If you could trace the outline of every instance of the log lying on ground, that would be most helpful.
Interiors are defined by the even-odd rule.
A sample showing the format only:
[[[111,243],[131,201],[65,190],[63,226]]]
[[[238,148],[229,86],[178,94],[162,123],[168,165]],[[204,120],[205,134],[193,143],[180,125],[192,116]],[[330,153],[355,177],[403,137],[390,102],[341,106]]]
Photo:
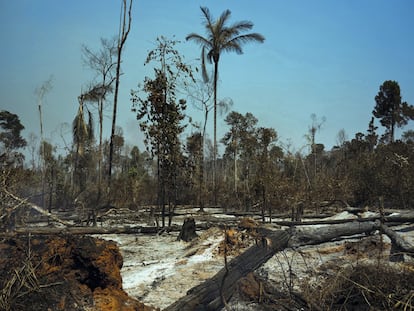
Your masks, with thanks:
[[[222,307],[221,294],[228,301],[235,289],[238,280],[258,268],[269,259],[278,251],[284,249],[287,245],[289,238],[289,232],[280,230],[267,235],[258,244],[251,247],[239,256],[235,258],[228,263],[228,272],[224,266],[216,275],[190,290],[185,296],[168,307],[163,311],[217,310]],[[225,277],[224,282],[222,287],[223,277]]]
[[[135,227],[72,227],[42,227],[20,228],[16,229],[14,232],[6,233],[1,233],[0,236],[6,236],[16,234],[31,234],[40,235],[63,234],[83,235],[86,234],[148,234],[156,234],[162,231],[180,231],[180,226],[175,226],[174,226],[163,229],[155,227],[133,226]]]
[[[412,257],[414,257],[414,248],[411,244],[406,241],[394,231],[387,226],[383,224],[379,225],[379,230],[390,238],[392,243],[392,249],[391,253],[396,252],[402,252]],[[390,254],[391,260],[394,254]],[[394,255],[398,256],[398,254]]]
[[[30,202],[26,199],[23,199],[17,196],[10,192],[6,189],[4,189],[5,193],[15,201],[18,203],[17,206],[24,205],[29,207],[30,208],[35,210],[41,214],[51,219],[56,222],[60,223],[67,226],[71,226],[71,224],[65,221],[60,219],[56,216],[52,214],[40,207]]]
[[[346,224],[340,224],[318,228],[303,228],[296,230],[261,231],[263,237],[257,245],[251,247],[228,264],[228,273],[224,268],[211,278],[188,291],[186,295],[165,309],[163,311],[194,310],[219,310],[223,305],[221,298],[221,293],[228,300],[232,295],[236,287],[236,284],[239,279],[258,268],[273,256],[277,252],[289,247],[296,247],[305,245],[318,244],[334,240],[344,236],[350,236],[360,234],[369,233],[378,229],[378,223],[374,222],[349,222]],[[224,276],[226,276],[223,287],[221,287],[222,281]]]
[[[289,246],[292,247],[307,245],[322,244],[320,243],[328,242],[343,236],[350,236],[364,233],[368,234],[378,229],[378,224],[372,221],[362,222],[354,221],[350,222],[348,219],[348,223],[344,224],[334,224],[329,226],[314,228],[308,228],[294,229],[292,236],[289,242]]]
[[[360,222],[373,222],[382,218],[379,216],[372,217],[361,218],[347,219],[330,219],[324,220],[302,221],[303,222],[295,221],[286,221],[282,220],[278,221],[273,221],[273,223],[283,226],[296,226],[319,225],[324,225],[343,224],[348,223],[353,221]],[[414,212],[411,211],[398,214],[385,216],[383,218],[385,222],[392,223],[410,223],[414,222]]]

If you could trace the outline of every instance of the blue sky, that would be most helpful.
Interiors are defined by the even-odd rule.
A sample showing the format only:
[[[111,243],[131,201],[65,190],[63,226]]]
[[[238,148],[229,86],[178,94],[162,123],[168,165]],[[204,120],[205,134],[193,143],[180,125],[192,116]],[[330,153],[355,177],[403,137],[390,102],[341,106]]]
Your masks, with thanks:
[[[414,2],[409,0],[337,0],[288,1],[276,0],[213,0],[207,1],[185,0],[162,0],[142,1],[136,0],[133,5],[132,29],[124,50],[117,125],[122,127],[128,143],[143,148],[142,139],[135,116],[131,111],[130,93],[152,70],[143,66],[147,52],[154,48],[156,37],[161,35],[183,41],[178,48],[188,62],[196,65],[201,49],[192,42],[185,42],[185,36],[192,32],[204,34],[200,6],[207,6],[214,17],[218,17],[226,8],[232,11],[231,21],[250,20],[255,24],[253,30],[266,36],[265,44],[251,44],[244,46],[244,55],[223,54],[220,61],[220,73],[219,98],[232,98],[234,105],[232,109],[242,113],[251,112],[259,119],[259,126],[274,127],[282,143],[291,142],[296,151],[306,145],[305,135],[312,121],[311,114],[327,118],[316,138],[329,149],[335,145],[338,131],[344,128],[350,140],[358,132],[366,132],[375,103],[374,98],[384,80],[396,80],[400,84],[403,100],[414,105]],[[120,1],[98,0],[79,1],[31,0],[8,1],[0,0],[0,40],[1,44],[0,73],[0,108],[18,114],[25,128],[24,137],[32,132],[39,136],[40,130],[35,90],[53,74],[53,88],[45,97],[43,107],[44,130],[46,138],[63,148],[63,137],[70,144],[70,125],[77,111],[77,98],[94,77],[94,73],[83,66],[81,58],[81,45],[85,44],[94,50],[100,49],[100,37],[109,38],[118,33]],[[196,120],[202,121],[202,114],[190,106],[188,112]],[[218,122],[218,136],[222,136],[226,130],[222,116]],[[111,112],[108,108],[104,126],[109,133]],[[212,138],[212,117],[207,130]],[[414,128],[413,121],[404,130]]]

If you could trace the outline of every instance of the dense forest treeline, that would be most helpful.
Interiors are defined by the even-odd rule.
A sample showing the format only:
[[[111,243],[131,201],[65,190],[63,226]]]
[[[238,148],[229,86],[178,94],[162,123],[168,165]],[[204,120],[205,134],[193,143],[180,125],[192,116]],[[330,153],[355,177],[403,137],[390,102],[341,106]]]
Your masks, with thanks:
[[[309,128],[309,145],[300,152],[296,152],[278,143],[276,129],[259,127],[259,120],[251,113],[241,114],[232,110],[225,118],[227,131],[221,140],[225,152],[217,157],[217,192],[219,204],[226,208],[244,211],[265,209],[266,214],[287,209],[293,205],[301,203],[310,208],[317,209],[326,201],[341,200],[354,206],[377,205],[382,197],[387,206],[398,208],[413,208],[414,199],[414,131],[405,131],[400,140],[391,141],[387,133],[379,138],[374,118],[369,122],[366,133],[356,133],[354,139],[346,140],[343,131],[338,132],[338,145],[327,151],[322,144],[317,143],[315,127],[319,124],[313,122]],[[2,150],[1,159],[1,187],[50,210],[61,209],[72,209],[80,205],[90,208],[102,206],[109,203],[117,207],[128,207],[137,209],[145,205],[160,205],[160,187],[164,187],[164,207],[173,208],[178,204],[198,206],[210,206],[214,204],[212,175],[213,152],[211,143],[202,144],[202,132],[194,132],[182,141],[178,140],[179,132],[171,134],[177,139],[168,150],[161,150],[163,156],[157,156],[154,150],[141,150],[136,146],[126,146],[122,130],[118,127],[114,147],[112,187],[108,190],[102,182],[103,194],[99,197],[99,178],[98,161],[100,149],[95,140],[87,140],[78,147],[75,139],[71,150],[67,155],[57,154],[53,145],[44,140],[39,151],[29,146],[19,132],[25,127],[19,122],[19,117],[8,111],[2,111],[0,117]],[[108,167],[109,141],[104,139],[102,149],[102,167]],[[154,146],[161,146],[163,139],[171,143],[171,139],[158,132],[159,141]],[[31,158],[25,160],[21,152],[24,147],[32,151]],[[168,122],[160,130],[172,133],[168,127],[175,124]],[[2,202],[7,202],[6,195],[2,190]]]
[[[242,31],[250,30],[254,25],[249,22],[234,24],[242,28],[233,30],[234,37],[228,42],[229,27],[225,26],[231,11],[226,11],[214,22],[207,8],[201,8],[212,36],[203,37],[193,33],[186,38],[202,45],[202,64],[199,69],[189,66],[177,48],[177,41],[163,37],[157,38],[157,45],[148,55],[145,64],[154,66],[154,75],[145,78],[131,94],[131,108],[145,137],[146,151],[126,144],[121,127],[114,127],[110,138],[103,137],[103,109],[110,103],[109,96],[114,90],[114,83],[119,80],[120,47],[118,39],[102,39],[101,49],[96,52],[83,45],[82,54],[85,63],[96,75],[87,90],[78,96],[78,112],[73,118],[72,144],[66,154],[58,153],[53,143],[33,135],[27,140],[20,135],[25,126],[12,111],[0,111],[0,154],[2,215],[6,215],[9,207],[7,192],[13,193],[49,210],[85,208],[96,209],[106,205],[139,209],[143,206],[156,206],[162,215],[162,226],[166,225],[165,219],[177,205],[216,206],[243,211],[257,210],[267,215],[299,205],[318,211],[323,202],[339,200],[354,206],[378,205],[380,200],[387,206],[398,208],[413,208],[414,197],[414,131],[408,129],[399,139],[395,138],[395,129],[414,119],[414,107],[403,101],[398,82],[389,80],[380,85],[378,94],[373,94],[375,105],[365,133],[356,133],[350,140],[342,129],[338,134],[338,145],[327,151],[323,144],[318,142],[318,134],[325,119],[312,114],[306,135],[308,144],[297,149],[279,142],[276,128],[261,127],[254,113],[227,112],[224,117],[227,132],[221,137],[216,137],[217,112],[223,108],[229,109],[231,101],[217,99],[217,75],[220,52],[233,51],[241,53],[241,45],[249,41],[263,42],[264,37],[256,33],[240,35]],[[197,124],[185,113],[189,104],[199,108],[202,122]],[[214,117],[214,139],[210,142],[205,131],[211,110]],[[378,121],[384,129],[378,135]],[[214,65],[210,74],[208,67],[208,61]],[[193,130],[189,135],[185,128],[190,125]],[[23,155],[23,147],[29,156],[25,159]],[[217,147],[220,142],[223,148]]]

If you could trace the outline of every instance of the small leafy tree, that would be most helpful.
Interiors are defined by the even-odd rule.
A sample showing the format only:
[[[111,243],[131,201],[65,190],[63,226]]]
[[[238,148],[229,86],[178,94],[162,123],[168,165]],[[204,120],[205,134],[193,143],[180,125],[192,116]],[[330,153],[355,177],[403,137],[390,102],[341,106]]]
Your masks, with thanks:
[[[204,193],[204,184],[203,180],[204,176],[203,171],[203,135],[199,132],[197,132],[187,137],[186,152],[187,150],[187,167],[186,167],[189,172],[189,178],[192,187],[196,188],[197,198],[197,203],[200,207],[200,211],[203,211],[204,205],[204,199],[203,201]]]
[[[272,145],[277,139],[277,135],[276,131],[272,128],[268,128],[260,127],[256,132],[258,144],[257,157],[257,166],[256,175],[257,185],[258,189],[261,194],[263,202],[261,211],[262,215],[262,221],[265,222],[265,212],[268,207],[268,193],[270,188],[271,180],[274,176],[272,164],[270,157],[270,149]],[[271,222],[271,207],[269,207],[269,216]]]
[[[372,152],[373,152],[378,142],[378,136],[376,132],[376,131],[378,128],[378,127],[374,125],[374,117],[372,117],[368,127],[366,138],[366,142],[368,143],[369,151]]]
[[[21,148],[26,146],[26,140],[21,136],[21,132],[25,127],[22,125],[18,116],[8,111],[0,111],[0,125],[2,132],[0,132],[0,142],[2,143],[3,151],[5,155],[10,156],[10,154],[13,150]]]
[[[146,98],[141,98],[137,91],[133,91],[131,99],[133,106],[133,111],[137,113],[140,126],[146,137],[145,141],[148,150],[152,156],[157,158],[158,194],[158,205],[161,211],[162,217],[162,226],[165,226],[166,205],[168,202],[169,212],[170,216],[177,203],[177,197],[178,193],[177,184],[178,171],[182,163],[181,144],[179,137],[185,128],[183,121],[185,117],[186,101],[181,99],[177,101],[176,94],[178,80],[193,79],[191,68],[184,63],[182,57],[175,48],[178,41],[166,39],[164,36],[157,39],[157,47],[148,54],[145,64],[155,62],[160,66],[154,69],[154,78],[146,77],[143,84],[142,91],[147,94]],[[171,223],[171,216],[168,221]]]
[[[0,203],[0,226],[13,227],[12,215],[13,209],[9,206],[8,206],[6,190],[13,191],[17,190],[17,186],[22,178],[19,173],[22,170],[24,157],[21,153],[16,151],[19,149],[26,146],[26,140],[21,136],[21,132],[24,128],[18,116],[8,111],[0,111]]]
[[[243,196],[246,210],[249,206],[251,197],[251,189],[250,178],[253,174],[254,161],[254,157],[257,146],[255,131],[255,127],[258,121],[256,117],[250,113],[243,115],[237,112],[233,111],[226,116],[225,122],[229,125],[230,129],[224,136],[222,140],[226,147],[225,152],[225,157],[233,161],[233,191],[236,196],[240,194]],[[239,181],[242,181],[243,188],[239,190]]]

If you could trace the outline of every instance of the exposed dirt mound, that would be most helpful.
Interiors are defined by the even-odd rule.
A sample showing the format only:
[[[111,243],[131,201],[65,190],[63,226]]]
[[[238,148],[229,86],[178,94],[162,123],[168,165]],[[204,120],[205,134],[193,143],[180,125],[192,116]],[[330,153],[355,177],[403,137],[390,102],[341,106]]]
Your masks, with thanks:
[[[122,257],[117,246],[114,242],[88,237],[68,236],[48,236],[14,237],[0,241],[0,310],[92,310],[96,311],[117,310],[129,311],[136,310],[153,310],[128,296],[122,289],[122,282],[120,271],[123,261]]]

